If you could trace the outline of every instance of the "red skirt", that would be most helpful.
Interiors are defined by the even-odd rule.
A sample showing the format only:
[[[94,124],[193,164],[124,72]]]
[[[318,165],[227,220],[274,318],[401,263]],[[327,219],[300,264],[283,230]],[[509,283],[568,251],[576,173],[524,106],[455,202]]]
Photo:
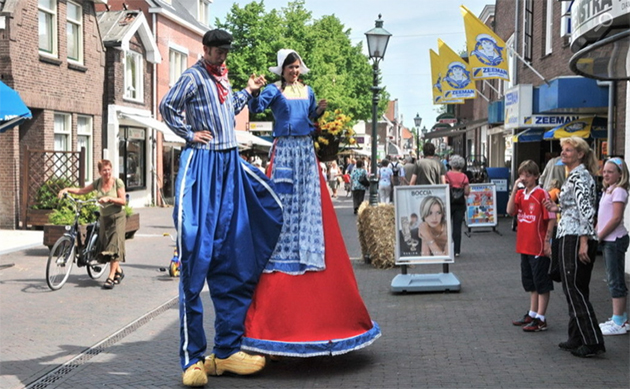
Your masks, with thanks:
[[[325,259],[326,269],[322,271],[309,271],[301,275],[289,275],[281,272],[263,273],[255,292],[245,322],[245,333],[242,343],[241,349],[272,355],[307,357],[325,355],[338,355],[368,346],[382,334],[377,323],[372,321],[360,295],[352,267],[338,223],[334,208],[322,175],[320,174],[320,184],[325,246]]]

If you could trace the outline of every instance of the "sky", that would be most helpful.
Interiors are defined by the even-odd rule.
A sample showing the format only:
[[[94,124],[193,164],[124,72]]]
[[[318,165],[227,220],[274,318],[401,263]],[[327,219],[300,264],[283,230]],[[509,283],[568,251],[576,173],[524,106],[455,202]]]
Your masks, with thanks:
[[[379,65],[382,75],[382,85],[388,91],[392,100],[398,99],[399,114],[402,118],[403,125],[409,128],[415,127],[413,118],[418,114],[423,118],[422,127],[432,128],[438,114],[436,110],[441,106],[432,104],[429,53],[430,48],[438,52],[437,41],[439,37],[457,53],[465,48],[465,34],[463,20],[459,8],[462,3],[476,15],[480,14],[485,5],[494,5],[494,0],[305,0],[305,8],[312,13],[313,20],[323,16],[334,14],[346,28],[351,29],[350,38],[353,45],[363,42],[364,51],[367,55],[367,43],[364,33],[375,27],[374,21],[382,14],[383,28],[392,34],[388,44],[384,58]],[[242,8],[252,0],[214,0],[210,7],[213,23],[216,17],[223,22],[235,2]],[[289,0],[264,0],[265,10],[280,9],[287,6]],[[314,67],[305,59],[307,66]]]

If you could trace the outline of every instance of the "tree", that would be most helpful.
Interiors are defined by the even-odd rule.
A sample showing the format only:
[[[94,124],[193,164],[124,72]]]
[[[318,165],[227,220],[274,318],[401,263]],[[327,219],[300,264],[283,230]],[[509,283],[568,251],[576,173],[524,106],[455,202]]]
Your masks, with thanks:
[[[279,11],[274,9],[269,12],[265,10],[264,1],[248,3],[242,8],[235,2],[224,23],[217,19],[216,26],[231,32],[234,37],[234,47],[228,59],[230,78],[235,89],[244,88],[250,73],[264,74],[271,83],[279,78],[268,71],[268,66],[275,66],[277,61],[276,54],[279,49],[290,48],[297,51],[311,70],[308,74],[302,76],[304,82],[312,87],[319,99],[324,98],[329,102],[329,110],[341,109],[356,120],[371,120],[372,89],[372,70],[368,58],[362,54],[362,43],[352,46],[350,38],[350,30],[345,28],[337,17],[332,15],[313,20],[311,11],[306,10],[304,0],[293,1]],[[383,88],[379,107],[380,115],[386,108],[389,95]],[[268,111],[255,116],[256,120],[272,120],[272,114]]]

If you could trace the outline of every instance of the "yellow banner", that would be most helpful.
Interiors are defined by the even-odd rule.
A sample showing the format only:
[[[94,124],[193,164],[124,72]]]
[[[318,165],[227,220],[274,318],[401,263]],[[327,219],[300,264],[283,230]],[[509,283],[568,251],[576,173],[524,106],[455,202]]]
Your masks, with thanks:
[[[430,50],[431,78],[432,82],[433,104],[463,104],[464,100],[459,99],[455,100],[444,100],[442,93],[442,75],[440,71],[441,67],[441,62],[439,57],[437,53],[431,49]]]
[[[476,98],[476,91],[474,83],[470,76],[469,65],[447,45],[440,39],[438,39],[438,47],[439,57],[441,61],[440,71],[444,76],[441,83],[443,94],[443,98],[447,100]]]
[[[498,79],[509,80],[506,43],[470,11],[463,5],[459,7],[463,16],[466,34],[468,56],[473,80],[492,79]]]

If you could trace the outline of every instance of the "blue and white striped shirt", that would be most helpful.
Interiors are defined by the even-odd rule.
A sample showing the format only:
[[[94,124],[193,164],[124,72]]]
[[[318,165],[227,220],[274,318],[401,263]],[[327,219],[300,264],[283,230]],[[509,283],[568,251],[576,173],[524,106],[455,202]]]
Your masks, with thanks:
[[[161,101],[159,109],[164,121],[173,132],[186,140],[188,147],[215,150],[223,150],[235,148],[238,144],[234,130],[235,124],[235,115],[240,112],[252,96],[245,89],[232,94],[231,86],[227,85],[230,92],[222,105],[219,101],[216,84],[205,68],[202,59],[185,71]],[[207,145],[200,143],[192,143],[194,132],[206,130],[212,132],[213,138]]]

